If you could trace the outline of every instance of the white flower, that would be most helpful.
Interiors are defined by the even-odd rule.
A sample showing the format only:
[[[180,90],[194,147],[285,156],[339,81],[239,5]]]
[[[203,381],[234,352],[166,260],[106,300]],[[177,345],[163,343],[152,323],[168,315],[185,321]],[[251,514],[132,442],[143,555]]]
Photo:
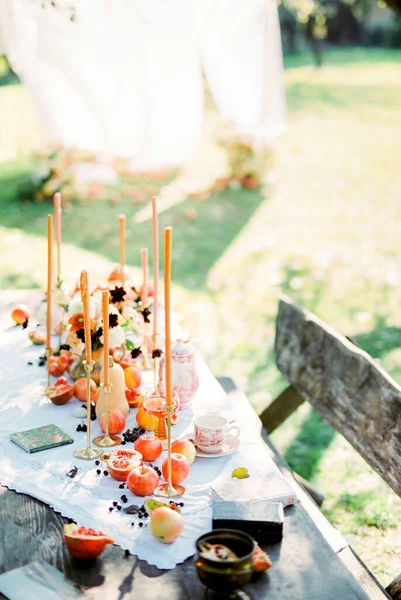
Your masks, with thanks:
[[[71,300],[71,296],[68,292],[68,290],[61,288],[63,289],[57,289],[53,291],[53,301],[56,305],[63,306],[68,306]]]
[[[114,348],[119,347],[125,342],[125,334],[123,329],[121,326],[117,326],[109,329],[109,344],[110,348]],[[103,345],[104,342],[104,335],[100,336],[100,341]]]
[[[129,329],[134,332],[137,332],[140,328],[142,324],[143,320],[142,316],[135,310],[131,307],[125,305],[123,308],[123,318],[127,321]]]
[[[83,312],[83,306],[80,295],[73,296],[74,297],[69,305],[68,312],[68,316],[71,317],[76,314]],[[94,298],[90,297],[89,300],[89,307],[90,317],[92,320],[96,320],[100,314],[100,305]]]

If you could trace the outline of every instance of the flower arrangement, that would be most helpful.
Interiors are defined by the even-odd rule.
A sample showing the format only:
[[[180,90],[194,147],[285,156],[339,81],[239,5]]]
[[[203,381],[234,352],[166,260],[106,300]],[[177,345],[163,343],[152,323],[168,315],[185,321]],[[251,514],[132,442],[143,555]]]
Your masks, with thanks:
[[[121,199],[126,198],[137,204],[145,203],[151,196],[158,194],[162,186],[173,178],[175,171],[169,171],[146,173],[139,173],[131,169],[128,159],[118,158],[110,162],[102,162],[91,152],[76,148],[68,148],[61,146],[56,146],[40,152],[36,152],[33,157],[35,166],[29,174],[21,178],[18,185],[18,194],[21,200],[38,202],[47,201],[52,201],[55,192],[62,192],[64,207],[73,202],[85,203],[91,201],[108,201],[112,203],[118,203]]]

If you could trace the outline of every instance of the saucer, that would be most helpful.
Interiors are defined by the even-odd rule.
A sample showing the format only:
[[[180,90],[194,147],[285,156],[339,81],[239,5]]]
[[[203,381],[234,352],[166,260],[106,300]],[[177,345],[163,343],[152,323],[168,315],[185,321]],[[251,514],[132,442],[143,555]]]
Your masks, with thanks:
[[[184,436],[184,439],[189,439],[194,443],[196,450],[196,456],[203,458],[215,458],[227,456],[235,452],[239,449],[240,442],[239,438],[232,436],[228,435],[220,451],[212,454],[206,453],[201,450],[196,446],[194,438],[194,434],[192,433]]]

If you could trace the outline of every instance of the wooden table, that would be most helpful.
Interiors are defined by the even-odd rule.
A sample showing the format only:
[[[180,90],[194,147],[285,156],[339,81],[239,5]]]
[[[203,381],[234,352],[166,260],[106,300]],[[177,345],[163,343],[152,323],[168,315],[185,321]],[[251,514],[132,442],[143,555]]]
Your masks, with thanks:
[[[72,560],[65,548],[62,531],[64,519],[46,505],[32,497],[16,493],[2,486],[0,490],[0,572],[4,572],[41,558],[56,567],[75,582],[83,587],[83,597],[98,599],[117,600],[136,597],[141,600],[166,599],[170,600],[214,598],[221,597],[206,589],[199,581],[196,575],[193,556],[172,570],[160,570],[133,556],[126,557],[123,550],[116,546],[109,546],[98,560],[89,565]],[[273,567],[269,572],[256,576],[239,596],[243,598],[274,600],[359,600],[389,598],[373,585],[367,573],[355,559],[342,537],[337,535],[304,492],[297,488],[301,501],[285,511],[284,537],[281,543],[263,547],[272,559]],[[29,299],[31,303],[37,295],[23,291],[0,292],[0,311],[9,313],[14,304]],[[256,435],[260,435],[260,421],[252,410],[243,394],[233,393],[232,399],[247,415],[248,426],[253,427]],[[272,457],[290,479],[292,473],[264,435]],[[349,571],[350,563],[354,574]]]

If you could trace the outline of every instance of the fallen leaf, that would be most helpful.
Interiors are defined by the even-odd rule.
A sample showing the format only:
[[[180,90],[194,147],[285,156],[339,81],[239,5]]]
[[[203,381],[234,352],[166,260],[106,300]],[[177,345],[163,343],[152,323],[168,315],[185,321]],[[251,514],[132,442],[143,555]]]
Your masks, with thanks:
[[[242,467],[238,467],[232,471],[231,477],[234,478],[241,479],[245,479],[250,477],[249,473],[247,468]]]

